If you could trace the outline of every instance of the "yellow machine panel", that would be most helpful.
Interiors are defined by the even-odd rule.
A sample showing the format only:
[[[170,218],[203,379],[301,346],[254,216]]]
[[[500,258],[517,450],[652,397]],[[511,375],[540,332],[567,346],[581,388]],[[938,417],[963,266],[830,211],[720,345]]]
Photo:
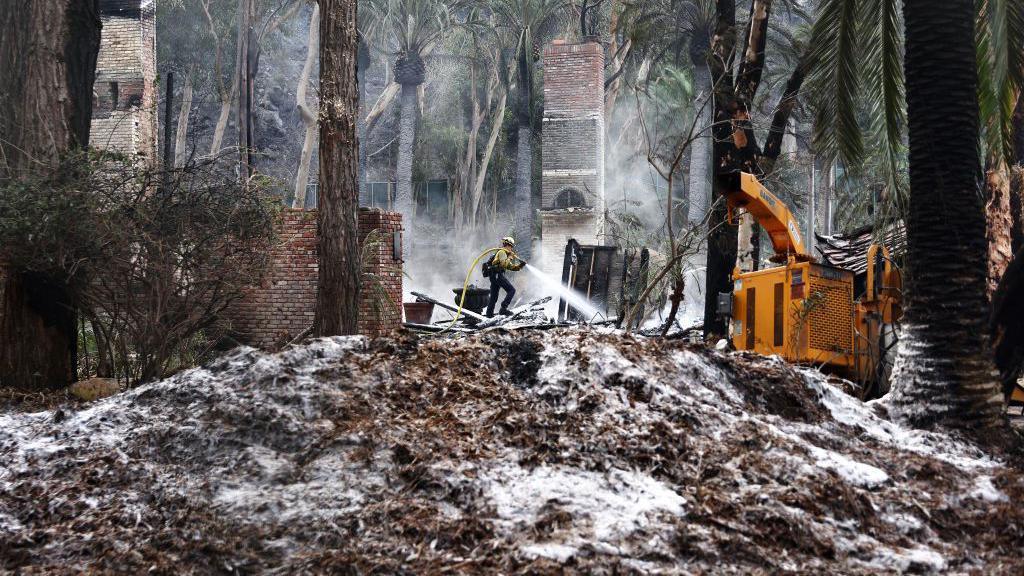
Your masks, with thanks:
[[[853,272],[810,262],[791,261],[786,265],[759,271],[740,274],[735,277],[732,313],[732,337],[734,346],[741,350],[750,350],[763,354],[777,354],[791,362],[827,365],[845,371],[855,370]]]

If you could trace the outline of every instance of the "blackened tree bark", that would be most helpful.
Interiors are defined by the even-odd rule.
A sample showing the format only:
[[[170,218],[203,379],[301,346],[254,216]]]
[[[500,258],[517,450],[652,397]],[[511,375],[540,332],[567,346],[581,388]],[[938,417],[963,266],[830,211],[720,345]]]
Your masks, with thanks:
[[[319,146],[320,190],[318,197],[318,223],[319,277],[314,332],[321,336],[356,334],[360,277],[357,229],[358,194],[358,146],[356,124],[358,114],[357,41],[356,26],[357,0],[320,0],[320,142]]]
[[[906,25],[906,75],[909,139],[909,211],[907,219],[908,297],[904,331],[892,376],[893,386],[890,403],[895,412],[918,425],[940,424],[969,428],[997,424],[1002,404],[988,340],[986,288],[986,222],[978,148],[977,70],[974,49],[974,0],[948,0],[939,4],[928,0],[905,0],[903,5]]]
[[[518,244],[519,254],[525,259],[529,260],[532,256],[533,213],[532,204],[532,169],[533,161],[532,138],[532,95],[533,89],[532,46],[526,46],[525,41],[518,55],[519,99],[517,110],[518,127],[517,136],[517,159],[514,224],[514,235]]]
[[[710,65],[714,95],[713,144],[712,154],[715,172],[713,186],[714,198],[721,198],[738,185],[738,173],[744,171],[761,177],[771,172],[781,150],[781,142],[805,77],[812,64],[808,50],[802,57],[790,77],[773,115],[764,150],[759,147],[750,114],[763,73],[772,0],[752,0],[739,69],[735,65],[737,29],[735,0],[717,0],[716,5],[716,24],[711,43]],[[725,202],[717,202],[710,212],[709,225],[704,326],[706,338],[726,336],[727,332],[726,320],[718,316],[716,308],[716,294],[733,291],[731,276],[737,260],[737,230],[728,223]]]
[[[1011,251],[1016,254],[1024,247],[1024,94],[1018,94],[1018,101],[1013,115],[1014,153],[1015,161],[1010,173],[1010,206],[1012,223],[1011,236]]]
[[[91,119],[93,86],[100,35],[99,0],[14,0],[0,3],[0,184],[23,177],[36,170],[49,170],[60,157],[73,149],[87,146]],[[0,384],[27,389],[38,389],[63,386],[74,379],[76,371],[76,315],[67,281],[11,267],[5,271],[2,307],[0,311]]]

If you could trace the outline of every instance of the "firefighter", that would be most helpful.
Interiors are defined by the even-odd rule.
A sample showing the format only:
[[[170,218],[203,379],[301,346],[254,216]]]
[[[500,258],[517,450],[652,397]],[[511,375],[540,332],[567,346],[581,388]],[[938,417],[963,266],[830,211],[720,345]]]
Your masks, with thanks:
[[[490,295],[487,310],[487,316],[492,317],[494,313],[494,308],[497,302],[500,289],[505,289],[506,295],[498,312],[503,315],[511,314],[508,307],[512,301],[516,291],[512,284],[505,276],[505,271],[519,271],[527,264],[517,256],[514,250],[515,240],[511,237],[504,237],[502,241],[502,245],[491,259],[484,265],[484,275],[490,279]]]

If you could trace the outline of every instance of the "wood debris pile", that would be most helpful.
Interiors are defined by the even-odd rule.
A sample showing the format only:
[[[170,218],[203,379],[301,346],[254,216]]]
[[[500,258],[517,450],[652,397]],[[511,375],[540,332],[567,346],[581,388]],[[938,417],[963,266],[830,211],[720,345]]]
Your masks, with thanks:
[[[834,387],[818,373],[747,353],[727,353],[679,341],[624,336],[610,329],[484,330],[455,339],[404,337],[368,341],[360,337],[321,339],[273,355],[240,348],[211,364],[89,404],[72,404],[37,412],[0,410],[0,572],[22,573],[665,574],[722,573],[1021,573],[1024,482],[1018,458],[946,433],[913,430],[885,419],[884,406],[863,404]]]

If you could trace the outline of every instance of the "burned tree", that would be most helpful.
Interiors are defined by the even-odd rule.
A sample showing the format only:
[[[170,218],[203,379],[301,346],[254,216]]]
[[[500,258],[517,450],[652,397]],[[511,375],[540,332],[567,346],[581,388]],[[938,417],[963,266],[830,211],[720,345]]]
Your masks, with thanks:
[[[714,198],[721,197],[734,187],[735,178],[740,171],[752,173],[760,178],[771,172],[780,154],[783,136],[807,73],[811,69],[813,58],[809,48],[805,50],[791,74],[774,110],[764,146],[759,146],[751,118],[765,65],[766,47],[772,0],[752,0],[739,65],[735,64],[737,37],[736,7],[734,0],[718,0],[716,11],[716,24],[712,38],[709,65],[711,69],[714,101],[713,138]],[[708,256],[706,273],[705,334],[722,336],[727,333],[725,321],[717,316],[715,294],[733,291],[730,276],[737,260],[737,236],[735,227],[726,225],[726,203],[720,202],[713,205],[709,220]]]
[[[51,167],[68,151],[88,146],[96,62],[100,38],[99,0],[39,0],[31,2],[7,2],[0,4],[0,184],[6,185]],[[65,385],[75,378],[76,365],[75,310],[68,290],[73,277],[52,277],[26,268],[10,267],[5,272],[0,322],[0,379],[2,385],[36,389]],[[27,193],[46,195],[48,190],[33,190]]]
[[[940,7],[920,0],[904,2],[906,29],[906,72],[908,115],[910,192],[907,231],[909,270],[906,326],[893,372],[892,407],[919,426],[936,423],[965,427],[982,427],[997,424],[1002,405],[986,327],[986,216],[981,188],[982,168],[978,156],[978,75],[973,38],[974,3],[968,0],[951,0]]]

